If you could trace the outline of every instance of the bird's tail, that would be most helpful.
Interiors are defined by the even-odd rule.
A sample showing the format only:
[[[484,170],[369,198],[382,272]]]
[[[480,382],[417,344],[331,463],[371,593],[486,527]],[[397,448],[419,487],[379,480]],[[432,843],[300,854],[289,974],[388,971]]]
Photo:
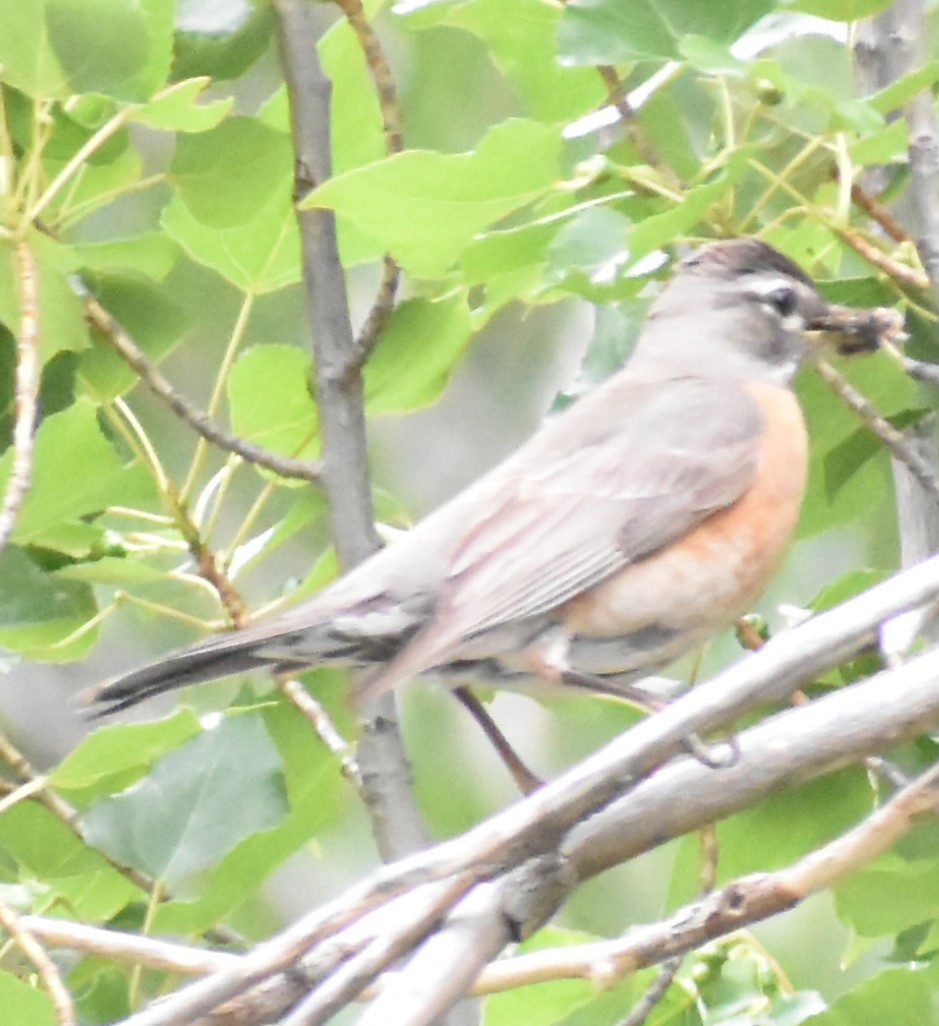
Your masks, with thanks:
[[[160,693],[225,677],[263,667],[272,668],[272,661],[257,654],[258,642],[253,639],[241,641],[237,635],[230,635],[193,646],[105,682],[84,693],[82,698],[90,708],[90,715],[95,718],[108,715],[130,707]]]

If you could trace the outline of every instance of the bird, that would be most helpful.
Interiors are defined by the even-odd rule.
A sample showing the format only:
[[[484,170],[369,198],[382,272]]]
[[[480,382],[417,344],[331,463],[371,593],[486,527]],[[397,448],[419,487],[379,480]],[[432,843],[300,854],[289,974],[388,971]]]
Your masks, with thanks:
[[[799,516],[807,480],[808,436],[792,382],[816,335],[836,336],[842,352],[868,351],[901,332],[902,319],[892,308],[856,309],[828,303],[798,264],[755,236],[710,242],[685,258],[653,304],[626,366],[546,422],[507,459],[316,595],[277,615],[210,638],[93,688],[91,702],[100,714],[114,713],[164,691],[258,669],[290,673],[329,663],[363,670],[355,698],[363,702],[418,676],[432,675],[456,689],[471,681],[509,690],[584,689],[609,695],[631,695],[634,684],[691,651],[751,609],[782,561]]]

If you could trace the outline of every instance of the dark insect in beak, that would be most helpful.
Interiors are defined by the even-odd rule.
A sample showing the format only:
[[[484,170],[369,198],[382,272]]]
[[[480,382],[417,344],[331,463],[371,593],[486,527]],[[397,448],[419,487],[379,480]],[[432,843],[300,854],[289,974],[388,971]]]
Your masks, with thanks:
[[[832,305],[807,323],[808,330],[823,332],[838,336],[837,351],[842,355],[853,355],[859,353],[876,351],[885,343],[898,343],[904,339],[902,314],[891,308],[861,309]]]

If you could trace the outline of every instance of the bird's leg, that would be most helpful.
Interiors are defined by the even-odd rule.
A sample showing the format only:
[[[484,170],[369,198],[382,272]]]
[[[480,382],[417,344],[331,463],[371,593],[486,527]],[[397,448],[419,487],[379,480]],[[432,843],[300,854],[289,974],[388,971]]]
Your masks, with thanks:
[[[622,700],[650,714],[663,708],[668,704],[669,700],[646,689],[628,684],[618,684],[614,686],[605,682],[602,678],[567,667],[560,673],[560,680],[565,685],[579,688]]]
[[[563,683],[623,700],[651,714],[665,708],[674,699],[664,698],[640,687],[626,684],[612,686],[595,676],[568,668],[560,675]],[[734,735],[725,741],[709,745],[694,733],[685,738],[685,745],[689,753],[706,767],[714,769],[730,767],[739,758],[739,748]]]
[[[532,773],[523,762],[483,705],[468,687],[461,686],[453,689],[453,694],[476,721],[502,760],[520,791],[525,796],[542,786],[542,780]]]

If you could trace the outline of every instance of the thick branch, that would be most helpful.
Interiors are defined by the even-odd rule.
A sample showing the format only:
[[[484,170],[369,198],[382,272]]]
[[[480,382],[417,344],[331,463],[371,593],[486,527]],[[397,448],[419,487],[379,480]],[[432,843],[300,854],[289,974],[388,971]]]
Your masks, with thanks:
[[[586,879],[670,840],[747,808],[771,793],[800,784],[928,731],[939,720],[939,649],[933,649],[904,665],[773,716],[737,736],[739,755],[732,765],[714,771],[688,756],[672,762],[594,818],[575,828],[561,849],[579,880]]]
[[[933,557],[787,633],[771,639],[762,649],[633,728],[559,778],[465,834],[381,870],[255,949],[236,970],[225,970],[195,984],[127,1020],[127,1026],[165,1026],[185,1023],[291,964],[307,950],[412,885],[468,871],[478,878],[492,877],[539,854],[556,851],[568,830],[630,791],[646,774],[683,748],[685,738],[731,720],[754,704],[781,701],[798,686],[875,641],[880,624],[892,617],[939,599],[939,557]]]

